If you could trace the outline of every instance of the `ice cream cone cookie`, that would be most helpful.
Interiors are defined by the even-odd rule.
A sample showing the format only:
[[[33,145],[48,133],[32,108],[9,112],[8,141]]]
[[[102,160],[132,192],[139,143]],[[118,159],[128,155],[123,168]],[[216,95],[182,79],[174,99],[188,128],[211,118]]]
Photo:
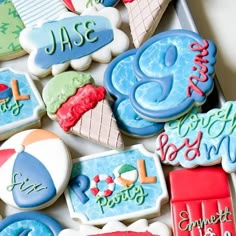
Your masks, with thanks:
[[[105,97],[106,95],[106,91],[104,87],[97,87],[93,85],[94,80],[89,74],[71,71],[67,71],[52,78],[44,88],[43,93],[43,97],[49,117],[58,121],[61,128],[66,132],[70,132],[101,144],[112,148],[119,149],[123,149],[123,142],[121,134],[117,126],[116,122],[109,104]]]
[[[25,54],[26,53],[22,48],[19,41],[19,36],[24,27],[24,25],[16,10],[14,6],[10,0],[1,0],[0,3],[0,61],[8,60],[16,58],[21,56]]]
[[[123,0],[124,3],[128,11],[130,27],[134,45],[137,48],[145,41],[150,37],[152,36],[164,13],[170,1],[171,0]]]

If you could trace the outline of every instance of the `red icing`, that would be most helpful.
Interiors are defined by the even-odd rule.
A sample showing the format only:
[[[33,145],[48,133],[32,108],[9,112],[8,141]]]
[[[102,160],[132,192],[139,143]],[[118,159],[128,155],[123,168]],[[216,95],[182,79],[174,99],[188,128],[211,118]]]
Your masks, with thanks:
[[[13,149],[6,149],[4,150],[0,150],[0,168],[14,153],[15,155],[15,150]]]
[[[130,3],[136,0],[123,0],[123,3]]]
[[[72,0],[63,0],[64,2],[64,3],[68,9],[74,12],[75,10],[74,6],[72,2]]]
[[[158,236],[146,231],[147,232],[142,232],[126,231],[115,231],[117,232],[105,233],[98,234],[88,235],[91,236],[139,236],[137,235],[142,236],[140,235],[145,236]]]
[[[78,88],[76,94],[68,98],[66,102],[61,105],[61,106],[56,113],[57,118],[60,125],[64,131],[69,132],[70,128],[74,126],[82,116],[83,114],[96,106],[98,102],[104,99],[106,94],[106,91],[104,87],[97,87],[97,88],[90,84],[88,84],[81,88]]]
[[[111,176],[108,176],[106,180],[106,183],[111,184],[109,183],[114,183],[114,182]]]
[[[0,91],[3,91],[7,89],[8,87],[8,86],[4,84],[0,84]]]
[[[229,231],[231,236],[236,236],[234,219],[229,186],[228,182],[227,175],[220,167],[204,167],[202,168],[177,170],[170,172],[169,177],[170,181],[171,201],[172,214],[175,236],[201,236],[210,235],[206,233],[211,232],[217,235],[224,235],[225,232]]]

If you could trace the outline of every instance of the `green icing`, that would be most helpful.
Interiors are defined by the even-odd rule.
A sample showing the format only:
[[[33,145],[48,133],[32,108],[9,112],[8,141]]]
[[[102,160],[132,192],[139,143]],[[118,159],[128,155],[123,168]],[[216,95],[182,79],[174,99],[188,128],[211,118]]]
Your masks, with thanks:
[[[118,173],[121,175],[123,173],[130,171],[136,170],[136,168],[128,164],[125,164],[119,169]]]
[[[69,71],[62,73],[55,76],[48,82],[44,89],[42,94],[44,102],[45,102],[47,109],[48,114],[54,114],[63,103],[71,96],[76,93],[77,89],[89,83],[93,83],[94,81],[90,74],[72,71]]]

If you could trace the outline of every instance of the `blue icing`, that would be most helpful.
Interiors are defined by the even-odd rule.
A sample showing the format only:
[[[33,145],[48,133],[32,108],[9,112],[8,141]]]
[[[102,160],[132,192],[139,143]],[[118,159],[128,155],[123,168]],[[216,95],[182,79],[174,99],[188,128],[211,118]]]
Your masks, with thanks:
[[[139,179],[135,183],[133,189],[130,190],[131,196],[134,192],[134,188],[136,187],[140,188],[141,186],[145,195],[144,199],[143,204],[138,205],[134,200],[122,201],[118,204],[115,204],[111,209],[107,206],[102,206],[102,211],[98,203],[96,203],[96,197],[89,191],[84,192],[90,200],[84,204],[81,203],[79,199],[74,192],[69,188],[70,199],[75,213],[80,213],[85,215],[89,221],[94,220],[102,219],[106,217],[110,217],[115,216],[122,214],[134,213],[146,209],[155,208],[157,200],[163,193],[163,187],[160,181],[162,173],[160,173],[156,166],[154,159],[147,156],[138,149],[134,149],[115,154],[109,155],[108,154],[98,158],[94,159],[88,159],[81,162],[75,162],[72,169],[71,179],[79,175],[85,175],[89,177],[90,181],[98,174],[105,174],[110,176],[114,178],[113,173],[114,169],[119,166],[123,164],[127,164],[131,165],[137,169],[137,160],[143,159],[145,161],[147,173],[148,176],[157,176],[157,182],[150,184],[140,184]],[[107,199],[112,199],[117,193],[122,191],[125,188],[116,184],[113,192],[111,196],[107,197]],[[108,165],[104,163],[110,163]]]
[[[1,71],[1,84],[4,84],[11,88],[11,80],[13,80],[14,79],[18,81],[19,90],[20,94],[26,95],[26,94],[30,96],[30,99],[26,100],[18,101],[18,105],[12,95],[6,104],[4,102],[0,103],[0,126],[7,124],[14,123],[21,120],[26,119],[33,116],[34,113],[36,108],[39,107],[39,103],[35,96],[27,79],[24,75],[15,73],[10,70],[6,69]],[[6,109],[7,106],[7,111]]]
[[[116,5],[119,1],[120,0],[102,0],[101,3],[105,6],[107,7]]]
[[[148,40],[137,52],[134,61],[135,72],[140,80],[133,91],[130,98],[132,106],[139,115],[149,120],[164,121],[182,114],[186,112],[193,104],[199,105],[205,102],[206,96],[213,89],[213,81],[212,77],[214,70],[216,48],[212,42],[208,41],[209,45],[203,49],[195,50],[191,50],[190,44],[197,44],[203,48],[205,44],[204,40],[197,34],[193,32],[185,30],[171,30],[159,34]],[[207,81],[201,81],[203,76],[201,71],[203,67],[209,68],[205,73],[207,77]],[[201,90],[202,94],[191,86],[190,77],[194,77],[192,84]],[[153,80],[160,84],[159,86],[153,84]],[[148,87],[149,80],[151,84]],[[191,92],[188,96],[188,90]],[[151,90],[152,85],[154,91]],[[150,98],[146,97],[149,94]],[[208,60],[203,62],[202,60]]]
[[[34,236],[40,235],[49,236],[55,236],[59,234],[59,233],[62,229],[61,225],[55,220],[47,215],[37,212],[20,212],[22,213],[17,213],[7,217],[0,222],[0,236],[10,235],[13,236],[25,235]]]
[[[187,168],[191,168],[200,165],[202,166],[211,165],[221,162],[223,169],[227,172],[236,172],[236,131],[235,133],[236,102],[227,102],[220,108],[213,109],[206,113],[197,113],[197,109],[195,108],[186,115],[176,120],[174,120],[165,124],[165,132],[159,135],[157,142],[157,152],[163,162],[173,165],[179,164]]]
[[[125,132],[137,136],[148,136],[153,135],[163,129],[163,123],[154,123],[146,120],[140,117],[134,110],[130,103],[129,96],[132,89],[138,82],[138,80],[135,74],[132,66],[136,50],[131,50],[122,54],[115,59],[109,64],[105,73],[104,80],[104,84],[106,88],[110,94],[117,98],[113,107],[113,111],[118,123],[119,128]]]
[[[104,17],[100,16],[77,16],[73,17],[65,18],[58,21],[53,21],[45,23],[39,28],[32,28],[30,32],[27,35],[28,40],[32,43],[37,50],[37,52],[34,59],[36,64],[42,68],[47,69],[55,64],[59,64],[75,59],[81,58],[94,52],[105,46],[113,40],[113,31],[110,23],[108,19]]]

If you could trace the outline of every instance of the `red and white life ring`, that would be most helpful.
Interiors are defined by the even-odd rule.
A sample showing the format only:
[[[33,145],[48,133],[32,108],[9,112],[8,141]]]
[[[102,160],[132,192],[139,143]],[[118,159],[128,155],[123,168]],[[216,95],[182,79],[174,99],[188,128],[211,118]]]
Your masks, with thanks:
[[[100,175],[96,175],[91,182],[91,186],[90,190],[93,195],[96,196],[103,196],[107,197],[111,195],[113,193],[115,185],[114,181],[112,177],[105,174],[98,174]],[[101,191],[100,190],[98,187],[98,183],[101,181],[102,181],[106,182],[108,187],[105,190]]]

